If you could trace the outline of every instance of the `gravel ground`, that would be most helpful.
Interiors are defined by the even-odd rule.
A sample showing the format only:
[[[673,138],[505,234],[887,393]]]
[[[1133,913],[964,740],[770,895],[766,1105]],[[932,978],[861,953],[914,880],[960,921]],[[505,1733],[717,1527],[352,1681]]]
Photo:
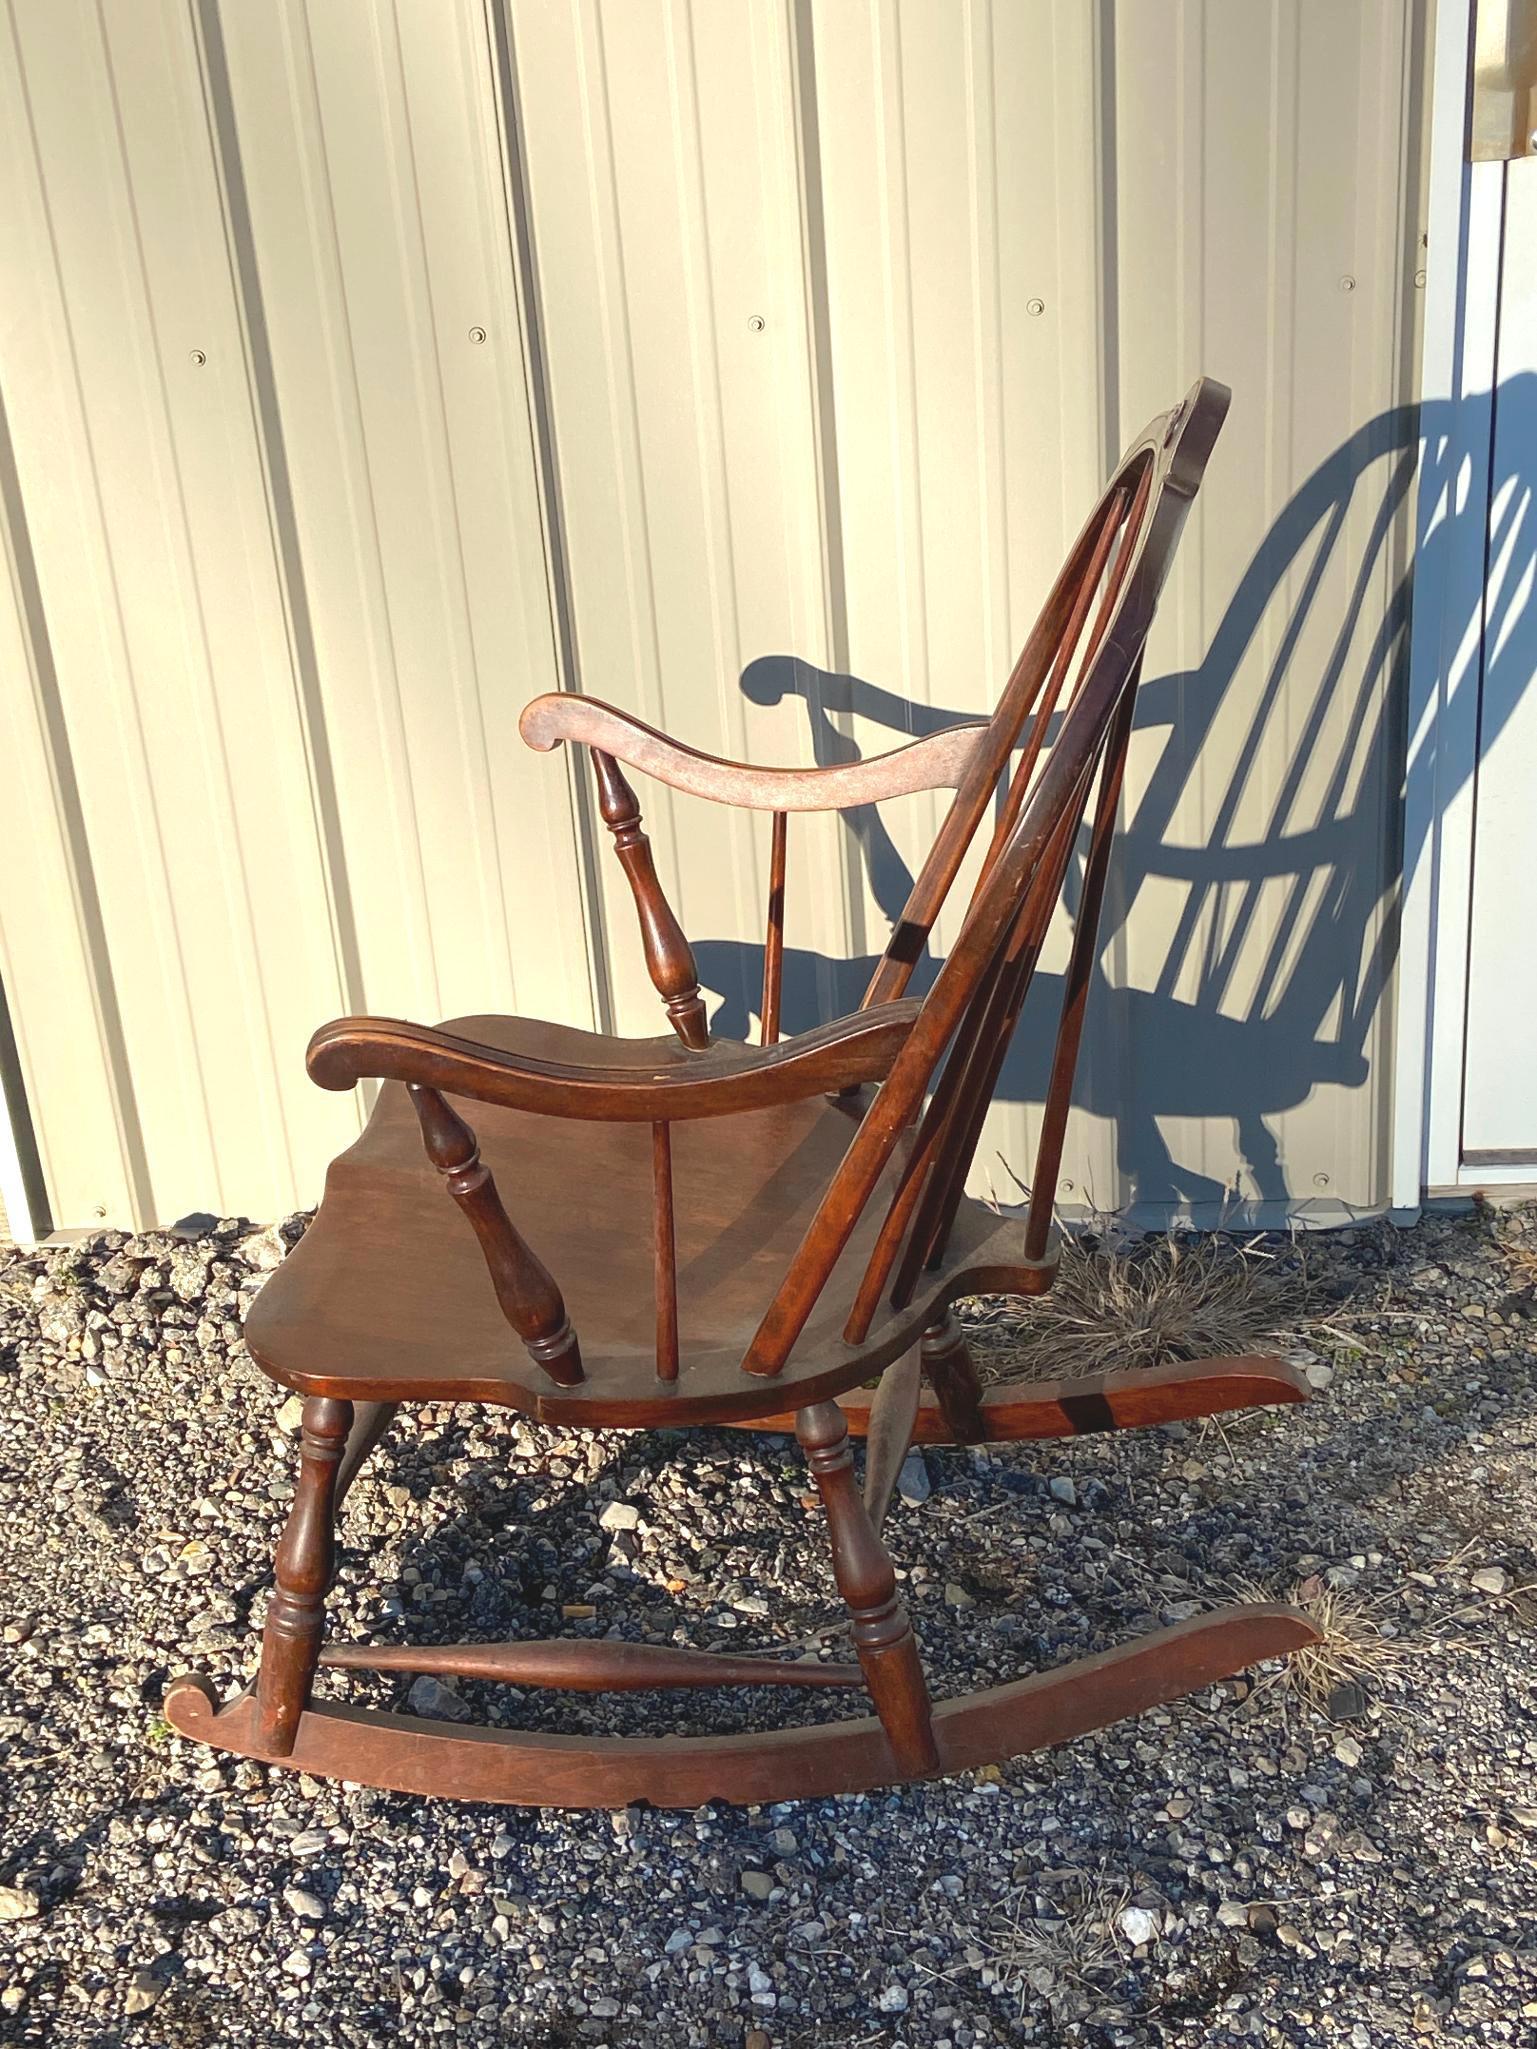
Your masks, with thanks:
[[[158,1715],[167,1677],[195,1665],[230,1685],[250,1671],[272,1544],[293,1482],[295,1413],[242,1355],[238,1314],[301,1227],[220,1224],[195,1237],[107,1234],[50,1255],[0,1254],[0,1789],[0,2039],[30,2043],[691,2045],[1342,2044],[1537,2042],[1537,1558],[1533,1485],[1537,1216],[1521,1211],[1360,1230],[1309,1245],[1311,1408],[1060,1445],[934,1454],[912,1464],[887,1529],[940,1694],[1081,1654],[1254,1585],[1339,1607],[1369,1669],[1319,1710],[1278,1669],[996,1771],[897,1793],[766,1809],[570,1815],[434,1803],[304,1781],[184,1745]],[[426,1409],[384,1445],[345,1509],[336,1631],[427,1638],[610,1631],[711,1645],[837,1644],[837,1605],[794,1444],[723,1434],[560,1437],[512,1417]],[[438,1707],[564,1727],[638,1727],[651,1707],[465,1688]],[[778,1707],[763,1697],[695,1695],[663,1708],[680,1728],[751,1726]],[[988,1356],[1008,1346],[1007,1324],[989,1313]]]

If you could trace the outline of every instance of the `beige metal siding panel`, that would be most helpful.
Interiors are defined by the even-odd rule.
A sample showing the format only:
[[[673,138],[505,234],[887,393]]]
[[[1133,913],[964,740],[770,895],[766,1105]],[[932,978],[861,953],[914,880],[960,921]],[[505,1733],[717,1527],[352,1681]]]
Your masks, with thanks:
[[[124,1088],[120,1109],[145,1165],[137,1206],[155,1215],[196,1205],[271,1208],[289,1198],[313,1115],[297,1052],[316,1007],[335,1003],[336,981],[234,310],[196,64],[183,10],[168,5],[127,17],[32,4],[15,10],[16,65],[6,67],[7,127],[32,144],[7,203],[17,244],[6,274],[18,284],[0,366],[60,711],[58,735],[80,806],[79,848],[100,905]],[[27,1039],[55,1029],[49,1010],[66,996],[28,978],[11,993]],[[55,1192],[62,1221],[84,1221],[61,1206],[85,1176],[73,1169]]]
[[[1100,295],[1095,265],[1095,46],[1091,14],[1048,6],[966,7],[923,3],[814,11],[830,329],[849,669],[912,708],[908,725],[990,711],[1047,585],[1101,482]],[[1043,1050],[1031,1032],[1036,1006],[979,1150],[978,1185],[1009,1199],[1029,1154]],[[885,809],[902,870],[896,877],[868,869],[860,939],[874,953],[943,814],[936,797]],[[937,931],[940,949],[953,938],[970,889],[968,868]],[[892,744],[891,731],[869,718],[853,726],[862,752]],[[1045,965],[1060,966],[1060,933]]]
[[[1265,13],[1160,0],[1094,16],[1053,7],[946,6],[904,3],[814,11],[849,667],[921,708],[986,709],[1069,537],[1119,445],[1203,369],[1232,381],[1238,395],[1155,640],[1130,792],[1133,831],[1115,884],[1062,1195],[1107,1206],[1333,1199],[1382,1199],[1384,904],[1390,885],[1393,635],[1379,639],[1401,587],[1403,451],[1414,222],[1402,200],[1411,127],[1404,10],[1296,4]],[[1027,1025],[978,1169],[1000,1187],[1028,1161],[1046,1049]],[[1286,510],[1315,468],[1341,452],[1342,513],[1317,562],[1308,501]],[[926,815],[895,828],[909,862],[927,839]]]
[[[416,1017],[492,1007],[592,1021],[577,852],[565,780],[516,741],[515,716],[528,697],[558,682],[546,587],[541,519],[499,155],[493,75],[483,21],[475,9],[304,7],[295,1],[278,10],[222,9],[236,162],[248,207],[276,413],[268,432],[281,438],[329,759],[364,1008]]]
[[[3,83],[12,182],[0,227],[25,314],[0,332],[0,369],[16,447],[10,519],[40,593],[23,615],[37,688],[6,700],[28,770],[37,904],[5,908],[4,956],[57,1190],[87,1186],[83,1135],[112,1129],[119,1208],[278,1207],[306,1192],[357,1108],[310,1090],[297,1059],[310,1026],[343,1006],[419,1016],[500,1005],[577,1021],[659,1028],[625,889],[600,828],[588,871],[567,763],[522,750],[515,714],[534,691],[577,682],[706,748],[763,762],[841,759],[991,705],[1051,576],[1121,441],[1207,369],[1237,394],[1154,644],[1063,1195],[1104,1204],[1381,1196],[1393,734],[1412,342],[1418,5],[1281,0],[1266,10],[1160,0],[1089,10],[1037,0],[752,0],[738,7],[581,1],[153,6],[135,17],[14,0],[22,57]],[[788,1027],[855,998],[941,810],[914,798],[870,821],[797,820],[790,837]],[[746,1029],[757,1001],[768,822],[643,789],[648,829],[726,1027]],[[977,1178],[1007,1195],[1029,1156],[1046,1046],[1028,1025]],[[89,1114],[60,1109],[53,1046],[81,1045],[80,993],[101,1012]],[[81,935],[54,1004],[35,968],[61,907]]]
[[[514,8],[514,64],[529,176],[528,206],[580,684],[707,750],[769,762],[812,759],[797,698],[750,702],[741,672],[758,657],[822,658],[821,534],[809,381],[788,24],[783,6],[630,8],[558,3]],[[642,787],[643,812],[666,887],[697,946],[707,981],[739,1029],[756,999],[768,823]],[[618,1025],[629,1031],[657,1030],[660,1010],[642,969],[629,900],[606,845],[599,852]],[[792,834],[790,891],[799,917],[795,943],[836,957],[843,945],[841,904],[825,905],[809,879],[836,869],[836,839],[825,820]],[[783,664],[758,671],[759,697],[772,700],[783,682]]]
[[[30,1105],[48,1105],[48,1115],[35,1120],[40,1163],[50,1203],[61,1217],[129,1220],[136,1214],[134,1172],[98,982],[100,926],[70,831],[79,831],[78,803],[58,783],[48,727],[58,708],[46,626],[37,607],[30,547],[11,475],[5,475],[7,560],[0,587],[0,759],[5,763],[5,800],[0,807],[0,989],[7,990],[23,1085]],[[0,455],[9,472],[8,447]]]
[[[1407,120],[1404,12],[1398,6],[1281,8],[1262,42],[1244,11],[1167,3],[1116,12],[1119,409],[1129,426],[1200,365],[1232,381],[1236,397],[1150,653],[1155,692],[1131,774],[1131,799],[1150,870],[1137,889],[1126,941],[1130,999],[1122,1129],[1139,1193],[1151,1201],[1224,1197],[1380,1201],[1385,1191],[1384,915],[1391,874],[1395,675],[1404,650],[1393,628],[1413,428],[1401,412],[1415,226],[1400,207]]]

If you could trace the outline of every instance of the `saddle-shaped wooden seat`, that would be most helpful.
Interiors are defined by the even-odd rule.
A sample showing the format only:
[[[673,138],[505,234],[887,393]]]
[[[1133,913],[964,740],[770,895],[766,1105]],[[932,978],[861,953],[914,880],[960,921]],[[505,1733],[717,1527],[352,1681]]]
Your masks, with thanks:
[[[616,1425],[748,1420],[765,1407],[764,1381],[742,1374],[741,1361],[869,1102],[866,1090],[676,1122],[671,1140],[680,1350],[688,1365],[678,1379],[658,1384],[652,1234],[654,1159],[650,1124],[567,1120],[493,1106],[476,1117],[480,1156],[500,1188],[516,1189],[518,1212],[539,1220],[537,1253],[561,1280],[568,1321],[580,1338],[582,1378],[569,1386],[553,1381],[509,1335],[476,1240],[444,1196],[404,1086],[387,1084],[360,1140],[332,1165],[317,1221],[255,1303],[245,1330],[250,1352],[273,1377],[299,1391],[367,1400],[465,1399],[512,1403],[550,1423]],[[876,1235],[881,1204],[863,1213],[770,1399],[799,1406],[842,1388],[850,1362],[865,1376],[912,1348],[951,1300],[1013,1281],[1023,1263],[1024,1223],[967,1202],[941,1266],[900,1313],[888,1307],[864,1344],[850,1348],[841,1336]],[[689,1080],[749,1076],[758,1049],[723,1043],[699,1056],[672,1040],[623,1041],[513,1017],[456,1019],[443,1031],[506,1052]],[[900,1180],[907,1148],[895,1149],[876,1192],[889,1200]],[[888,1006],[909,1021],[916,1004]],[[801,1040],[782,1049],[808,1059]]]
[[[763,770],[711,759],[585,697],[535,699],[521,722],[530,745],[585,744],[673,1037],[632,1042],[517,1018],[475,1017],[434,1029],[380,1017],[342,1019],[315,1034],[308,1065],[322,1087],[384,1083],[362,1138],[332,1166],[316,1222],[259,1297],[246,1325],[249,1349],[270,1375],[306,1395],[298,1490],[279,1545],[256,1687],[222,1710],[202,1679],[174,1683],[165,1710],[176,1728],[246,1755],[406,1790],[555,1804],[779,1799],[848,1790],[977,1765],[1094,1727],[1316,1638],[1308,1618],[1284,1606],[1229,1607],[1075,1664],[935,1705],[879,1529],[908,1445],[1057,1436],[1303,1399],[1306,1383],[1281,1360],[1250,1358],[983,1388],[950,1308],[969,1292],[1040,1295],[1056,1268],[1052,1210],[1146,633],[1184,520],[1227,406],[1225,390],[1205,380],[1131,447],[1073,549],[990,719],[951,728],[878,760],[819,770]],[[402,1403],[450,1399],[510,1404],[551,1422],[607,1428],[705,1422],[796,1431],[821,1496],[857,1664],[714,1656],[663,1644],[592,1641],[321,1647],[336,1514],[348,1487]],[[789,816],[948,786],[953,802],[859,1011],[783,1043],[778,1027]],[[462,1728],[316,1700],[319,1665],[598,1690],[733,1684],[864,1688],[875,1715],[763,1736],[622,1740]],[[690,947],[660,888],[623,763],[697,796],[773,816],[761,1046],[712,1042]],[[1070,866],[1078,860],[1075,927],[1026,1216],[1002,1216],[963,1192],[984,1117]],[[959,934],[922,1000],[905,993],[971,843],[991,809],[993,829]],[[855,1485],[851,1435],[869,1438],[863,1491]]]

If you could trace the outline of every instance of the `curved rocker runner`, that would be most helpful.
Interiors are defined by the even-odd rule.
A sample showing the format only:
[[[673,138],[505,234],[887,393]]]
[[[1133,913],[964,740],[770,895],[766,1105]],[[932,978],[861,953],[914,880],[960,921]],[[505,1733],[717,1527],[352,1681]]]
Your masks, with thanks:
[[[545,1805],[696,1804],[821,1796],[974,1768],[1105,1725],[1317,1640],[1309,1619],[1286,1606],[1230,1606],[1065,1666],[936,1703],[880,1530],[907,1447],[1057,1437],[1304,1400],[1307,1385],[1286,1362],[1259,1356],[983,1388],[951,1307],[968,1294],[1041,1295],[1056,1272],[1051,1217],[1144,644],[1182,525],[1229,403],[1226,389],[1205,379],[1131,446],[1070,553],[993,714],[870,761],[827,770],[759,770],[697,753],[595,699],[546,695],[522,715],[529,745],[587,747],[670,1035],[634,1042],[514,1017],[468,1017],[434,1029],[380,1017],[337,1020],[311,1041],[310,1074],[324,1088],[384,1083],[362,1137],[331,1166],[317,1220],[257,1299],[245,1328],[250,1352],[275,1380],[305,1396],[298,1490],[280,1542],[256,1685],[224,1709],[197,1676],[172,1683],[165,1712],[179,1732],[252,1758],[403,1791]],[[605,1640],[324,1647],[339,1504],[403,1402],[503,1403],[561,1427],[727,1426],[795,1431],[820,1497],[855,1662],[792,1661]],[[786,1042],[778,1038],[790,816],[944,787],[955,794],[859,1010]],[[526,1687],[613,1691],[741,1685],[860,1691],[874,1713],[767,1734],[609,1739],[472,1728],[319,1701],[318,1669],[445,1673]],[[692,950],[661,888],[624,764],[689,795],[772,813],[761,1045],[711,1041]],[[1002,1217],[963,1192],[975,1148],[1066,877],[1079,861],[1074,930],[1026,1215]],[[990,814],[996,820],[957,939],[923,999],[905,993],[971,843]],[[852,1438],[867,1439],[863,1487],[857,1484]]]

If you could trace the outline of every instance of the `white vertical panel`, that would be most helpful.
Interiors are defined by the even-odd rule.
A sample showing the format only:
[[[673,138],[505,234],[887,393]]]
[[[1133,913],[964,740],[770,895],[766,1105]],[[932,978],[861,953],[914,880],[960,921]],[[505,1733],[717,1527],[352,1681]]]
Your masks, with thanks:
[[[788,13],[777,0],[727,10],[678,0],[646,9],[584,0],[520,0],[512,11],[517,107],[528,163],[528,206],[580,685],[711,752],[788,763],[813,759],[788,657],[820,665],[825,656],[822,556]],[[725,999],[723,1024],[740,1032],[757,993],[769,823],[643,787],[639,792],[665,884],[698,953],[707,988]],[[845,945],[831,824],[797,819],[789,850],[793,945],[836,960]],[[606,846],[600,850],[618,1023],[626,1031],[655,1032],[661,1012],[641,966],[630,901]],[[787,997],[800,985],[800,962],[790,961]]]
[[[54,783],[85,893],[100,910],[94,989],[132,1185],[105,1186],[96,1205],[117,1220],[199,1207],[275,1209],[316,1166],[316,1110],[299,1056],[316,1017],[338,1006],[339,985],[258,462],[250,401],[194,50],[184,9],[169,4],[122,12],[30,3],[12,10],[13,58],[1,67],[12,156],[5,208],[10,294],[0,362],[15,465],[14,540],[36,567],[33,667],[51,704]],[[8,904],[9,995],[31,1072],[59,1222],[80,1223],[80,1192],[118,1175],[98,1123],[76,1129],[43,1045],[69,1045],[76,979],[39,980],[40,941],[27,923],[69,914],[52,896]],[[97,1161],[74,1151],[90,1135]]]
[[[1491,1156],[1480,1163],[1496,1181],[1500,1155],[1522,1154],[1522,1167],[1537,1166],[1537,1090],[1531,1085],[1531,1019],[1537,1011],[1537,955],[1530,939],[1537,921],[1537,593],[1537,481],[1533,461],[1537,433],[1537,166],[1530,158],[1493,171],[1504,183],[1503,249],[1489,486],[1487,576],[1482,624],[1483,654],[1468,968],[1462,1150]]]
[[[15,850],[38,886],[3,916],[5,971],[55,1195],[140,1215],[298,1200],[356,1111],[308,1088],[297,1056],[310,1027],[343,1005],[418,1016],[492,1006],[592,1022],[595,964],[624,1030],[659,1028],[625,890],[605,844],[587,873],[565,763],[522,751],[514,718],[534,691],[576,682],[709,749],[764,762],[842,758],[990,707],[1053,571],[1122,441],[1205,370],[1234,385],[1236,403],[1177,566],[1150,666],[1063,1195],[1159,1207],[1385,1196],[1381,1021],[1391,950],[1393,699],[1401,646],[1416,218],[1419,6],[1286,0],[1264,9],[1157,0],[1090,10],[1038,0],[656,0],[296,0],[119,11],[11,0],[18,56],[5,73],[7,315],[0,367],[14,450],[6,506],[24,660],[6,682]],[[938,803],[915,798],[874,821],[797,821],[790,838],[788,1027],[852,1001],[937,823]],[[756,998],[768,822],[643,791],[662,869],[728,1029],[744,1029]],[[1026,1170],[1045,1036],[1029,1022],[982,1153],[981,1186]],[[70,938],[56,990],[37,971],[59,916]],[[83,1059],[79,1110],[59,1106],[62,1048]]]
[[[514,726],[522,703],[557,680],[490,60],[482,18],[474,7],[315,5],[289,0],[280,8],[220,10],[236,156],[227,173],[243,183],[291,509],[296,557],[313,634],[316,694],[327,731],[337,834],[343,850],[364,1007],[415,1016],[500,1007],[590,1022],[579,868],[564,779],[521,747]]]
[[[1250,10],[1160,2],[1116,11],[1118,271],[1122,412],[1143,415],[1199,366],[1232,382],[1236,395],[1150,651],[1151,692],[1130,784],[1136,840],[1126,966],[1133,995],[1126,1003],[1122,1163],[1147,1201],[1377,1201],[1383,1199],[1388,866],[1397,784],[1395,701],[1405,650],[1404,528],[1416,444],[1407,347],[1417,223],[1405,204],[1406,26],[1400,6],[1302,4],[1269,10],[1263,38]]]

